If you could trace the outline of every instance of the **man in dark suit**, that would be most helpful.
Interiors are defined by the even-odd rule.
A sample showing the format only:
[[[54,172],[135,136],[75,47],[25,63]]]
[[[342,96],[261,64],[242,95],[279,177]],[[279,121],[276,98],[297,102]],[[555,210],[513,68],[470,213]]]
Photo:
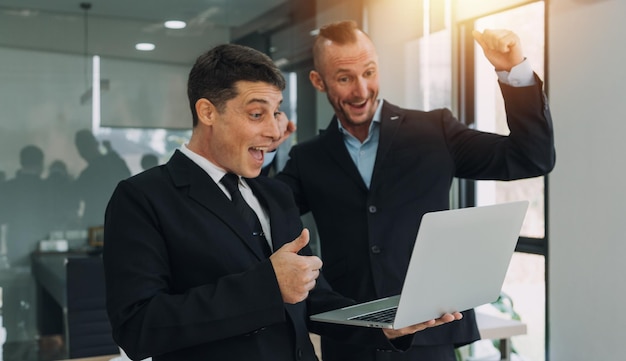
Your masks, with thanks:
[[[167,164],[152,168],[118,183],[106,210],[103,252],[107,295],[107,308],[115,340],[133,360],[151,357],[154,361],[235,360],[261,360],[274,361],[317,360],[308,331],[323,332],[371,347],[393,350],[406,349],[417,331],[462,318],[460,313],[442,315],[439,319],[398,330],[382,330],[363,328],[351,333],[339,326],[309,325],[310,314],[354,303],[331,290],[319,273],[322,261],[310,253],[308,231],[302,227],[298,210],[289,187],[276,180],[259,176],[266,151],[274,149],[285,130],[280,129],[278,118],[285,80],[268,56],[249,48],[230,44],[216,47],[199,57],[189,74],[188,95],[193,118],[193,131],[190,141],[175,152]],[[269,246],[274,250],[273,254],[263,252]],[[246,214],[254,213],[248,225]]]
[[[312,212],[318,229],[325,276],[333,289],[360,302],[400,293],[421,217],[427,212],[450,208],[449,189],[454,178],[510,180],[547,174],[553,168],[555,159],[551,118],[541,82],[533,73],[523,55],[518,36],[507,30],[476,32],[474,36],[499,74],[501,88],[505,99],[510,136],[502,136],[473,130],[456,120],[448,109],[427,112],[403,109],[378,98],[378,56],[372,41],[353,22],[345,21],[321,27],[313,48],[315,70],[310,73],[310,80],[316,89],[325,93],[336,114],[327,129],[317,137],[293,147],[287,164],[276,177],[291,186],[302,214]],[[322,354],[324,361],[349,360],[451,360],[455,360],[454,348],[477,340],[479,336],[473,311],[467,311],[462,321],[427,330],[416,335],[411,349],[403,353],[389,353],[354,348],[342,342],[322,337]]]

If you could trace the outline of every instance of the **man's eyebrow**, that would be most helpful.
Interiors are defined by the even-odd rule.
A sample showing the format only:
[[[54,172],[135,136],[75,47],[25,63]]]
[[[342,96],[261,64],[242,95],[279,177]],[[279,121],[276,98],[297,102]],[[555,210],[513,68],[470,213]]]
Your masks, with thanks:
[[[247,105],[255,103],[260,103],[264,105],[269,105],[269,101],[263,98],[252,98],[246,102],[246,106]],[[279,103],[280,106],[283,102],[282,98]]]
[[[257,103],[268,104],[268,101],[266,99],[260,98],[253,98],[249,100],[245,103],[248,104]]]
[[[338,74],[349,73],[353,70],[345,68],[344,68],[338,68],[336,72],[335,71],[336,76]],[[371,61],[365,64],[365,68],[370,68],[376,66],[376,62],[375,61]]]

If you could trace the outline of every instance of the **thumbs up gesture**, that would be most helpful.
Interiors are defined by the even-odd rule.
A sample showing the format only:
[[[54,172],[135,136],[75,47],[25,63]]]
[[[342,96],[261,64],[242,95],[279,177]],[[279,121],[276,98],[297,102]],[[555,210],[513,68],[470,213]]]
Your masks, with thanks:
[[[309,231],[305,228],[298,238],[284,245],[272,254],[270,258],[279,286],[284,302],[292,304],[303,301],[308,295],[309,291],[315,287],[317,277],[319,276],[319,271],[322,266],[322,262],[317,256],[302,256],[297,253],[309,243]]]

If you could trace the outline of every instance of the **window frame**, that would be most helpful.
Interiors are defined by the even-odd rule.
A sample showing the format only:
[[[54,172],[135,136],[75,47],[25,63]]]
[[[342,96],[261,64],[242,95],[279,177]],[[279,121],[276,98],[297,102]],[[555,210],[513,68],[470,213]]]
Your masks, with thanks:
[[[455,24],[455,35],[457,39],[456,50],[456,64],[457,84],[456,88],[458,116],[459,121],[471,127],[475,124],[475,97],[474,88],[476,79],[474,74],[475,64],[474,58],[475,54],[475,49],[472,31],[477,20],[488,16],[504,12],[538,2],[544,2],[544,92],[549,95],[548,52],[548,5],[546,0],[531,0],[492,12],[481,14],[475,17],[460,21]],[[516,247],[515,252],[544,256],[545,274],[545,303],[544,307],[545,317],[545,360],[550,361],[549,324],[549,211],[550,207],[549,200],[549,175],[544,175],[543,179],[544,185],[544,236],[540,238],[520,236]],[[476,181],[464,179],[455,179],[457,197],[453,200],[460,208],[476,206]]]

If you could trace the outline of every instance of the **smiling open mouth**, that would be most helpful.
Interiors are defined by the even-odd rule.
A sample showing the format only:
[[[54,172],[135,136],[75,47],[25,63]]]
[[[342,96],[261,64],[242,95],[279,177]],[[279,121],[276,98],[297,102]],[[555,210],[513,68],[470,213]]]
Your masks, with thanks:
[[[251,147],[249,148],[249,152],[255,160],[263,161],[264,157],[264,153],[266,152],[268,148],[266,147]]]

